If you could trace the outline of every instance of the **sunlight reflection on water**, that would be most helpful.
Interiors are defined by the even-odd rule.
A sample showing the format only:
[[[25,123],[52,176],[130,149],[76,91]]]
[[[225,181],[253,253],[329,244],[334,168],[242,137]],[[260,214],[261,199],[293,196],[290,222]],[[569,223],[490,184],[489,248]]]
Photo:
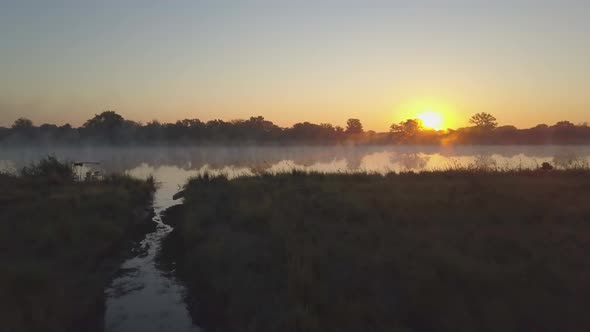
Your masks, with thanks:
[[[590,161],[590,146],[463,146],[459,147],[407,146],[318,147],[313,146],[263,147],[246,147],[150,147],[120,148],[98,147],[72,148],[65,147],[26,149],[7,148],[0,151],[0,170],[15,170],[49,154],[72,161],[100,161],[103,169],[108,172],[126,172],[145,175],[157,168],[164,178],[175,176],[171,169],[158,169],[162,167],[170,167],[188,171],[192,175],[207,173],[211,175],[226,175],[230,177],[254,175],[261,172],[278,173],[292,170],[322,172],[361,172],[380,173],[410,171],[425,171],[442,170],[465,167],[474,167],[498,169],[534,169],[544,162],[549,162],[558,167],[586,166]]]

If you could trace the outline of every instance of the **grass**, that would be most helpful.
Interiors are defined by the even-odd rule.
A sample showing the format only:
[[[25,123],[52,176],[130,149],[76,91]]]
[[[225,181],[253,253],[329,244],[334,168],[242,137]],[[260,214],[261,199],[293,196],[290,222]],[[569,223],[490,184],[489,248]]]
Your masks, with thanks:
[[[197,322],[214,331],[586,331],[590,329],[590,259],[590,170],[580,169],[555,171],[453,171],[380,175],[364,174],[312,174],[298,173],[247,177],[230,180],[205,176],[193,179],[187,184],[184,204],[169,210],[166,220],[177,226],[164,245],[164,254],[177,259],[179,276],[186,282],[192,299],[188,304]]]
[[[0,262],[2,269],[0,276],[0,331],[77,331],[100,327],[95,324],[103,317],[96,313],[103,308],[103,290],[112,272],[116,271],[121,248],[134,231],[145,226],[154,190],[153,180],[143,181],[120,175],[110,175],[99,181],[75,182],[70,167],[50,157],[21,171],[18,175],[0,174]]]

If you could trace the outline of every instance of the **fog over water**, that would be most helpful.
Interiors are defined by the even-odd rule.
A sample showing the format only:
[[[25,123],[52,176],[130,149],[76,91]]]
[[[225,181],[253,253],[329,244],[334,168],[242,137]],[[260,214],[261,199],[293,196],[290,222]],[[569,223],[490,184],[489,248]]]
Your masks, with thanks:
[[[0,169],[13,171],[48,155],[54,155],[63,160],[101,162],[100,168],[106,172],[125,172],[144,175],[163,167],[179,170],[182,177],[187,170],[192,175],[207,172],[211,174],[224,174],[230,176],[249,175],[263,171],[272,173],[299,170],[325,172],[375,172],[379,173],[407,171],[422,171],[441,170],[460,167],[480,167],[505,169],[520,168],[537,168],[542,162],[549,162],[558,167],[585,166],[590,160],[590,146],[451,146],[447,147],[433,146],[317,146],[243,147],[89,147],[80,148],[64,147],[42,148],[3,148],[0,152]],[[166,171],[165,176],[175,176],[174,172]]]

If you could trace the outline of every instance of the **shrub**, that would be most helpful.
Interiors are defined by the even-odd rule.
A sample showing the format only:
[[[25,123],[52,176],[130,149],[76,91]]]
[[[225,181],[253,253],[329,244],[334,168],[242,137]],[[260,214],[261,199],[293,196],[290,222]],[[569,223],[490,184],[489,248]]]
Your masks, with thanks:
[[[39,161],[21,169],[20,175],[27,178],[44,178],[51,181],[66,182],[73,181],[74,177],[74,172],[70,163],[66,162],[61,162],[53,156],[47,156],[47,157]]]

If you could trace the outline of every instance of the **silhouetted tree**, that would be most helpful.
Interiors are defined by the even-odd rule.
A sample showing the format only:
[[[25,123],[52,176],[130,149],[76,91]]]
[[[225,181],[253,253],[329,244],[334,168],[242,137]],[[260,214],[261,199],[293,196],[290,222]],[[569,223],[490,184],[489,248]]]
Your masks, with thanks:
[[[408,141],[416,137],[417,135],[423,127],[422,122],[418,119],[409,119],[398,124],[392,124],[390,127],[390,132],[395,140],[402,141]]]
[[[336,130],[333,126],[325,124],[321,124],[319,125],[307,122],[302,123],[297,123],[291,128],[286,129],[289,140],[295,141],[316,142],[328,142],[333,140],[337,138]]]
[[[555,128],[562,129],[572,129],[576,127],[572,122],[568,121],[558,121],[554,126]]]
[[[280,134],[282,130],[272,122],[267,120],[261,116],[252,117],[248,120],[244,121],[242,125],[248,139],[255,140],[259,140],[276,139]]]
[[[357,144],[385,144],[393,141],[415,144],[590,144],[590,127],[584,123],[577,125],[568,121],[561,121],[552,126],[540,125],[527,129],[518,129],[513,126],[497,126],[496,118],[486,113],[478,113],[471,117],[470,122],[475,126],[454,130],[436,131],[423,128],[421,121],[417,119],[411,119],[391,125],[389,133],[379,133],[372,131],[364,131],[360,119],[348,119],[346,129],[327,123],[316,124],[308,122],[297,123],[290,127],[282,128],[260,116],[251,117],[246,120],[239,119],[230,121],[212,120],[205,123],[198,119],[185,119],[170,123],[161,123],[153,120],[144,125],[125,119],[120,115],[112,111],[107,111],[90,118],[81,128],[73,128],[68,124],[59,127],[52,124],[44,124],[38,127],[29,119],[21,118],[15,121],[11,128],[0,128],[0,144],[37,144],[65,143],[69,144],[90,143],[129,144],[128,143],[205,144],[289,143],[334,144],[342,142],[353,142]]]
[[[558,142],[563,143],[575,143],[579,135],[577,128],[572,122],[568,121],[560,121],[550,128],[553,130],[553,138],[557,140]]]
[[[83,128],[95,130],[100,131],[105,131],[107,132],[122,126],[124,122],[124,118],[120,115],[113,111],[106,111],[102,113],[97,115],[96,115],[91,119],[88,120],[84,123]]]
[[[152,120],[142,127],[140,131],[142,140],[148,142],[154,142],[159,141],[164,139],[163,132],[163,127],[160,122],[156,120]]]
[[[72,127],[69,123],[66,123],[58,128],[56,133],[55,140],[59,142],[69,143],[73,143],[79,141],[79,133],[77,129],[73,128]]]
[[[12,133],[14,134],[14,138],[18,141],[22,140],[26,141],[30,141],[38,138],[38,134],[37,129],[33,124],[31,120],[24,118],[18,118],[13,124],[11,128]]]
[[[518,141],[519,135],[520,134],[518,130],[515,126],[509,125],[505,125],[507,126],[501,126],[496,128],[495,131],[494,136],[497,137],[497,141],[493,143],[509,144],[512,144],[517,141]]]
[[[477,113],[474,115],[469,119],[469,123],[473,124],[476,127],[480,129],[486,130],[490,130],[496,128],[498,124],[496,118],[492,115],[488,113],[482,112],[481,113]]]
[[[364,132],[362,122],[358,119],[352,119],[352,118],[347,120],[346,131],[347,134],[352,135],[362,134]]]
[[[215,120],[211,120],[206,123],[206,127],[208,135],[208,139],[213,140],[227,140],[229,137],[228,133],[231,131],[231,123],[229,123],[219,119]]]
[[[518,142],[522,142],[524,144],[546,144],[550,143],[552,139],[551,130],[548,125],[544,124],[539,124],[534,127],[526,129],[522,129],[518,130],[519,135],[518,138]]]
[[[113,111],[106,111],[95,116],[84,123],[81,130],[84,136],[90,138],[113,143],[119,143],[132,140],[135,135],[135,130],[140,125],[132,121],[125,120],[122,116]]]
[[[24,118],[20,118],[16,120],[12,126],[12,129],[19,131],[26,130],[31,130],[29,129],[33,128],[33,123],[30,119]]]

